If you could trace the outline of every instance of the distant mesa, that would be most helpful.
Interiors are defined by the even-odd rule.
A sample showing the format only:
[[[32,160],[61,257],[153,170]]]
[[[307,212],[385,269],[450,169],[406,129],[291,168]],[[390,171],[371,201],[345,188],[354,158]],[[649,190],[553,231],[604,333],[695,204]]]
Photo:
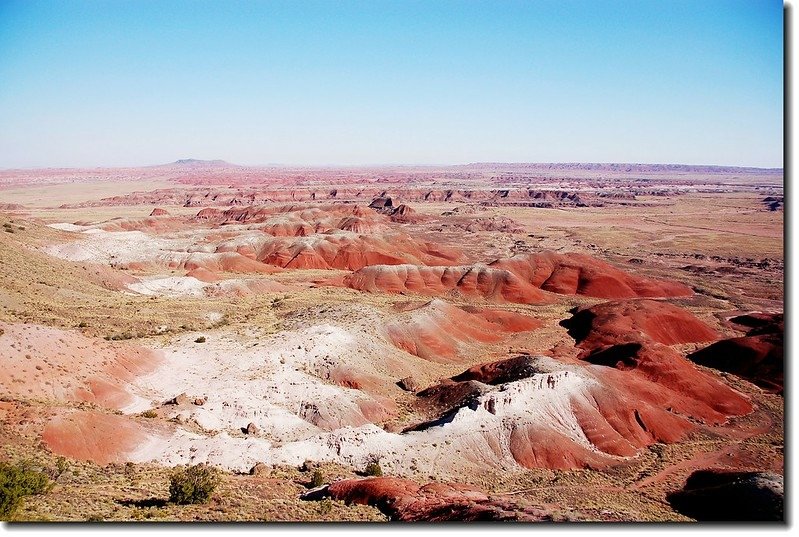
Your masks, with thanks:
[[[401,223],[418,223],[424,219],[416,213],[416,211],[406,204],[402,204],[395,206],[391,197],[385,196],[381,196],[376,198],[369,204],[369,208],[373,209],[379,213],[390,217],[391,221]]]
[[[457,168],[488,169],[506,169],[567,171],[569,170],[613,172],[637,173],[648,172],[673,172],[721,174],[728,173],[769,173],[778,174],[783,172],[783,168],[766,168],[704,165],[670,164],[620,163],[524,163],[478,162],[453,167]]]
[[[239,165],[230,163],[226,161],[218,159],[210,160],[206,160],[190,158],[181,159],[161,166],[168,167],[204,168],[219,168],[240,167]]]

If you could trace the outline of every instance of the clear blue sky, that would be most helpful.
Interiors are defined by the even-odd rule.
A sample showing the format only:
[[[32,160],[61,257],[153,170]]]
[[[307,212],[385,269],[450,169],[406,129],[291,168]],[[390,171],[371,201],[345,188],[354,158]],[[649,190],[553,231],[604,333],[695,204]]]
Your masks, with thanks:
[[[782,2],[773,0],[710,0],[366,1],[28,1],[0,1],[0,167],[150,165],[183,158],[222,159],[241,164],[444,164],[482,161],[529,162],[626,162],[782,166],[783,62]]]

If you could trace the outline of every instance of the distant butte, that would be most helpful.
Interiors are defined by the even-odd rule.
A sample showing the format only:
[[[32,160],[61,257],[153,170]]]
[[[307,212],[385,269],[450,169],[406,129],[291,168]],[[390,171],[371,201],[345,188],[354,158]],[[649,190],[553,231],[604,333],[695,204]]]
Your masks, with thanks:
[[[221,168],[240,167],[240,166],[220,159],[210,160],[206,160],[190,158],[180,159],[170,163],[159,166],[161,167],[178,167],[201,168]]]

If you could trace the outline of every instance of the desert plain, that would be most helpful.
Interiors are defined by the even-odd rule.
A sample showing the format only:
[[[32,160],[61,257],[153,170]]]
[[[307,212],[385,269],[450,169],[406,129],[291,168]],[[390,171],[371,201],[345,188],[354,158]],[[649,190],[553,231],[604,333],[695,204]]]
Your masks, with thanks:
[[[270,521],[503,520],[536,521],[688,521],[693,520],[781,518],[784,434],[783,363],[784,211],[783,170],[702,166],[603,164],[477,164],[438,167],[326,168],[246,167],[219,161],[183,159],[170,164],[140,168],[0,170],[0,461],[32,461],[54,481],[48,493],[27,497],[14,521]],[[171,469],[201,463],[220,469],[222,480],[208,503],[184,506],[168,502]]]

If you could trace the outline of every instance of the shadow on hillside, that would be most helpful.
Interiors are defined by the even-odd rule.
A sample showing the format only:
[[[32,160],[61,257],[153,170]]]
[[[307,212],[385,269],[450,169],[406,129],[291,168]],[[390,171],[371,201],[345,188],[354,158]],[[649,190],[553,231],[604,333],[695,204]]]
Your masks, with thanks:
[[[117,500],[116,502],[121,505],[128,507],[146,508],[153,507],[163,507],[168,504],[168,500],[163,499],[159,498],[145,498],[147,499],[133,500],[128,499],[124,500]]]

